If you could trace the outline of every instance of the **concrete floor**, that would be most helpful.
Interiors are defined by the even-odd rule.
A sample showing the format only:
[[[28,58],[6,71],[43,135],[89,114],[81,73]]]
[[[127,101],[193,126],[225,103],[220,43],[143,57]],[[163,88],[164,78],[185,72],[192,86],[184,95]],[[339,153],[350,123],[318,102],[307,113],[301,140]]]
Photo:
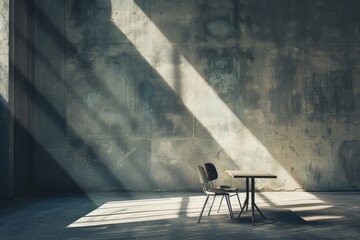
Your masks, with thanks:
[[[225,204],[218,214],[215,209],[210,216],[205,214],[200,224],[196,223],[205,197],[200,193],[168,193],[160,192],[142,193],[135,193],[100,193],[88,195],[52,195],[23,198],[0,202],[0,240],[20,239],[35,240],[48,239],[148,239],[231,239],[235,238],[248,239],[360,239],[360,192],[325,192],[319,193],[297,192],[259,192],[256,196],[256,202],[267,218],[267,220],[262,219],[261,215],[256,212],[256,223],[253,227],[249,210],[238,220],[230,220]],[[236,213],[240,211],[234,198],[232,204]],[[220,198],[215,201],[215,207],[219,204]],[[244,193],[239,195],[244,200]]]

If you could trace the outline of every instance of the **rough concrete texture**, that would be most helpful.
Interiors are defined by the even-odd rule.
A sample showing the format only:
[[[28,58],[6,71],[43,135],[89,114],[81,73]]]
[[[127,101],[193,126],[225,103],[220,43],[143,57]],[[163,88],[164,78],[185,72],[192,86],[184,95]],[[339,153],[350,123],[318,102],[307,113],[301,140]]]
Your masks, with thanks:
[[[1,0],[0,3],[0,94],[2,98],[6,101],[8,100],[8,78],[9,72],[8,68],[9,68],[8,64],[9,58],[9,17],[9,5],[7,0]]]
[[[9,85],[9,5],[7,0],[1,0],[0,3],[0,127],[1,131],[0,138],[0,159],[3,161],[0,161],[0,189],[4,190],[0,192],[0,197],[9,194],[9,187],[8,180],[9,172],[7,172],[9,165],[7,159],[9,159],[9,124],[8,113]]]
[[[356,173],[360,171],[360,109],[359,19],[360,1],[262,1],[258,0],[196,1],[129,0],[125,1],[91,0],[53,2],[37,0],[37,55],[35,79],[37,102],[34,113],[34,134],[37,142],[34,156],[36,189],[72,189],[77,185],[82,189],[105,190],[200,190],[196,166],[210,161],[217,165],[221,181],[244,186],[225,175],[225,169],[263,170],[278,174],[277,180],[259,181],[258,189],[291,190],[302,188],[309,190],[359,190],[360,179]]]

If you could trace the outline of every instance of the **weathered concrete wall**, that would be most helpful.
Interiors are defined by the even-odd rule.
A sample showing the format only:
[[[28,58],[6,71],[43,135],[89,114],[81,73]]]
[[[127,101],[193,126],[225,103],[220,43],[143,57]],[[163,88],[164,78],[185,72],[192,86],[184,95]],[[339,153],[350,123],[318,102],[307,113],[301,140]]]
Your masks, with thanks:
[[[34,132],[38,145],[34,154],[38,189],[70,189],[77,185],[84,189],[101,190],[171,190],[200,189],[195,166],[210,161],[216,164],[222,181],[240,185],[240,181],[230,179],[225,173],[225,169],[260,169],[278,174],[278,180],[259,181],[258,188],[292,190],[298,188],[313,190],[360,189],[360,153],[359,104],[360,78],[359,48],[360,30],[360,1],[256,1],[252,0],[230,1],[176,1],[162,0],[144,1],[73,0],[50,2],[37,0],[37,56],[35,77],[38,100],[34,112]],[[198,73],[197,83],[189,87],[189,73]],[[187,97],[192,90],[205,98],[189,101]],[[212,88],[218,97],[208,97],[202,92]],[[218,113],[227,111],[234,114],[232,119],[220,119],[226,116]],[[224,104],[223,109],[212,109]]]
[[[9,130],[8,108],[9,86],[9,63],[8,65],[9,57],[9,4],[8,0],[1,0],[0,3],[0,127],[1,131],[0,138],[0,190],[0,197],[5,197],[10,194],[9,171]]]
[[[8,101],[8,89],[9,69],[8,65],[9,53],[9,5],[8,0],[1,0],[0,3],[0,93],[4,101]]]

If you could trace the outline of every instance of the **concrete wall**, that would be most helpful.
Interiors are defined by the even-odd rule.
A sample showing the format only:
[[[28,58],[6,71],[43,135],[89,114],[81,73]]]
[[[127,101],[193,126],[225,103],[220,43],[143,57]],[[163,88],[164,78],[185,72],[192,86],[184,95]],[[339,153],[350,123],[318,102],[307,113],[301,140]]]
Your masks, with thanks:
[[[241,181],[233,180],[225,174],[225,169],[265,170],[277,174],[279,179],[259,181],[257,185],[260,189],[291,190],[302,188],[309,190],[358,190],[360,186],[360,117],[359,113],[360,69],[360,30],[360,1],[262,1],[258,0],[220,1],[172,1],[166,0],[136,1],[83,0],[53,1],[37,0],[35,5],[37,19],[36,37],[34,135],[36,143],[34,154],[35,184],[38,190],[81,189],[92,190],[200,190],[196,165],[211,161],[218,167],[220,178],[225,183],[243,186]]]
[[[6,0],[1,0],[0,3],[0,127],[1,131],[0,136],[0,190],[0,197],[8,196],[10,192],[9,171],[10,168],[8,158],[9,160],[9,124],[8,113],[9,85],[9,21],[9,2]]]
[[[4,101],[8,101],[8,77],[9,69],[8,65],[9,51],[9,45],[8,47],[9,39],[9,5],[8,0],[2,0],[0,3],[0,57],[0,93]]]

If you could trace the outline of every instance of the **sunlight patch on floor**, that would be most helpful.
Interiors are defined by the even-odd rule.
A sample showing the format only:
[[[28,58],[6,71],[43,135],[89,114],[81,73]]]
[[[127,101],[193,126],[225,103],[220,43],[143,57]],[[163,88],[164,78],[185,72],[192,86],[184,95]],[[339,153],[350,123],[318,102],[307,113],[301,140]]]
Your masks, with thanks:
[[[162,220],[178,218],[182,201],[182,197],[177,197],[173,198],[145,199],[140,200],[118,201],[114,201],[108,202],[102,205],[101,206],[68,226],[69,228],[78,227],[84,227],[116,224],[138,222]]]
[[[169,220],[179,218],[198,218],[206,197],[205,195],[198,195],[194,196],[183,196],[167,198],[138,199],[134,200],[114,201],[109,201],[67,226],[69,228],[99,226],[103,225],[120,224],[140,222]],[[265,215],[271,215],[271,211],[284,210],[289,210],[297,215],[306,221],[319,221],[344,218],[342,214],[336,215],[332,210],[335,206],[319,198],[314,194],[306,192],[261,192],[256,194],[256,202],[260,209],[263,210]],[[223,201],[219,213],[217,213],[221,198],[218,196],[215,201],[210,215],[225,215],[229,214],[225,200]],[[241,211],[236,197],[231,199],[232,207],[235,215]],[[204,214],[208,214],[213,198],[209,198]],[[242,203],[245,199],[245,193],[241,192],[240,197]],[[252,208],[250,204],[249,210]]]

